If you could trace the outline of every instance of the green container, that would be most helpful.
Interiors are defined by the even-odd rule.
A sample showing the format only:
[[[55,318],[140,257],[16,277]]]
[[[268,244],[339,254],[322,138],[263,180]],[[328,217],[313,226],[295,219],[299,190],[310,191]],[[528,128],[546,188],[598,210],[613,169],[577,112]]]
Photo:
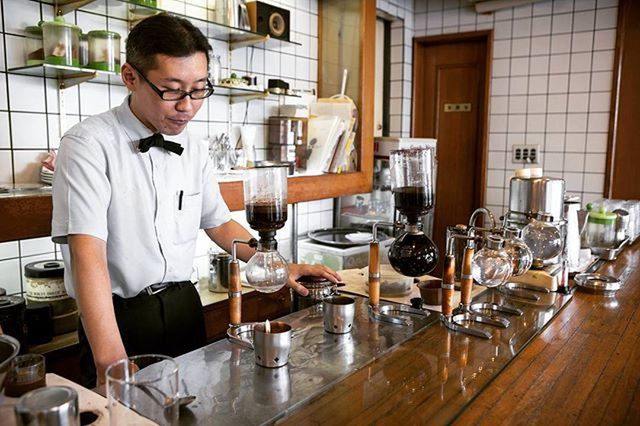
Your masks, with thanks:
[[[81,31],[80,27],[65,22],[63,17],[59,16],[52,21],[42,23],[44,54],[44,62],[55,65],[71,66],[78,67],[80,64],[79,50],[80,46],[80,37]]]
[[[88,34],[89,61],[87,67],[103,71],[120,72],[120,43],[121,37],[118,33],[110,31],[90,31]]]
[[[35,26],[29,26],[25,28],[24,52],[27,65],[38,65],[44,63],[43,31],[40,25]]]

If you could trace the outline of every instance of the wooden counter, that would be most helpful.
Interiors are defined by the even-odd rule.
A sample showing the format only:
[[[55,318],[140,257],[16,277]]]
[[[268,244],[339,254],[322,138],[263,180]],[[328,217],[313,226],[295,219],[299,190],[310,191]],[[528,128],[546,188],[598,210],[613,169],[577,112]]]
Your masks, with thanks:
[[[305,424],[326,422],[330,424],[441,424],[453,421],[457,424],[562,424],[573,423],[640,424],[640,242],[624,251],[617,261],[606,264],[600,269],[601,273],[620,277],[625,285],[613,299],[576,291],[573,300],[483,390],[479,384],[490,364],[478,364],[475,359],[487,356],[474,350],[474,341],[452,333],[450,344],[442,352],[447,356],[433,356],[433,336],[441,336],[448,332],[440,325],[434,325],[364,369],[358,371],[321,396],[282,420],[283,424]],[[455,389],[445,388],[440,392],[437,382],[450,383],[453,375],[459,383]],[[466,408],[455,408],[462,401],[466,401]]]

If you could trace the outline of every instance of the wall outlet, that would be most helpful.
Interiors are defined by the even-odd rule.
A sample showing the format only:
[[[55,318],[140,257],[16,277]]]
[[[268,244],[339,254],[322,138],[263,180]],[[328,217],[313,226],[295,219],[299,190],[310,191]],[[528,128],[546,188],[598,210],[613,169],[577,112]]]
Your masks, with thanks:
[[[513,163],[520,163],[539,164],[539,145],[513,145],[512,150]]]

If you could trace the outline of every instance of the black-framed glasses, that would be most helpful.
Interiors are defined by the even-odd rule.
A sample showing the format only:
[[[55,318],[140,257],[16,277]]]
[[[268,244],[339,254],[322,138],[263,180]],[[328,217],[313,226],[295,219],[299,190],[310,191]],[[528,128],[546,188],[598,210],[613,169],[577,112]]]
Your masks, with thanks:
[[[183,99],[188,96],[193,100],[201,100],[209,97],[215,92],[212,84],[208,78],[207,80],[207,86],[201,89],[195,89],[189,92],[179,89],[175,89],[161,90],[150,81],[147,78],[147,77],[134,66],[129,64],[142,78],[162,100],[169,101],[178,101]]]

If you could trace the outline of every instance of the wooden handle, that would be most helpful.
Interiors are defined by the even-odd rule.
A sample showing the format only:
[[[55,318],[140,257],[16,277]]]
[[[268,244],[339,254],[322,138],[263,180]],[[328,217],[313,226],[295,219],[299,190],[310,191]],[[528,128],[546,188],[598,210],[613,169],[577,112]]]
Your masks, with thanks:
[[[471,295],[473,287],[472,268],[472,258],[474,254],[474,248],[466,247],[464,252],[463,263],[461,273],[461,304],[467,305],[471,303]]]
[[[453,310],[453,300],[455,277],[455,258],[452,254],[445,257],[442,285],[442,314],[449,318],[451,317]]]
[[[369,302],[371,306],[378,306],[380,298],[380,279],[379,244],[378,242],[370,242],[369,261]]]
[[[235,259],[230,265],[229,299],[230,319],[230,325],[239,325],[241,322],[241,305],[242,301],[241,294],[241,284],[239,262]]]

